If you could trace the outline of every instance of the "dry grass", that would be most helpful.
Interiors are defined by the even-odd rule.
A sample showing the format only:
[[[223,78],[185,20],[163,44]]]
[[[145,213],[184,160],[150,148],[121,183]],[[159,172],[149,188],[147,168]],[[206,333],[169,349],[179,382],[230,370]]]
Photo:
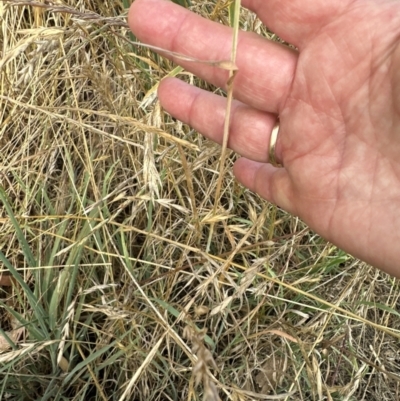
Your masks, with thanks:
[[[217,214],[213,214],[220,148],[162,112],[155,97],[156,86],[166,74],[175,75],[204,87],[209,86],[144,48],[133,47],[126,39],[132,39],[126,27],[125,3],[102,1],[15,1],[0,2],[1,34],[0,152],[1,216],[0,257],[3,273],[12,276],[0,279],[0,399],[15,400],[220,400],[399,400],[400,353],[399,286],[395,280],[351,258],[314,234],[305,225],[236,184],[231,172],[232,154],[228,155]],[[207,17],[229,23],[226,3],[191,0],[192,8]],[[252,15],[242,11],[241,26],[264,35],[270,35]],[[209,252],[205,252],[211,226],[215,226]]]

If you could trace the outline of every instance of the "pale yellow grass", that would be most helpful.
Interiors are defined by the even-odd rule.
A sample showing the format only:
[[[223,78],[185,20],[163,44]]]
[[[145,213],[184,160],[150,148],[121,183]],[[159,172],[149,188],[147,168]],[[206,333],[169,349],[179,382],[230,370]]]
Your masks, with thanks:
[[[399,400],[400,347],[399,282],[354,259],[322,240],[299,221],[236,184],[230,168],[236,155],[228,153],[222,172],[221,196],[215,200],[219,171],[220,148],[162,111],[155,95],[159,80],[169,74],[223,94],[145,48],[134,46],[127,29],[125,3],[94,0],[39,2],[0,1],[1,34],[0,151],[0,225],[1,273],[13,276],[0,287],[0,399],[17,400],[275,400]],[[228,2],[191,0],[193,11],[228,25]],[[275,39],[253,15],[243,10],[240,17],[241,27]],[[207,250],[211,226],[212,237]]]

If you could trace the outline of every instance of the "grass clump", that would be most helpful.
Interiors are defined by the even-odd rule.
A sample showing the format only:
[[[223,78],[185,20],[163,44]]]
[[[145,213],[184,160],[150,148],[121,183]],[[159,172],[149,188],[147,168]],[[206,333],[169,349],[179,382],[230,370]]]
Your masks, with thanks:
[[[134,47],[126,25],[126,3],[91,1],[43,3],[17,0],[0,5],[2,27],[0,158],[1,245],[0,298],[0,399],[15,400],[236,400],[396,400],[399,393],[399,282],[352,258],[321,239],[300,222],[236,184],[230,170],[234,155],[228,154],[223,175],[221,199],[215,215],[214,209],[220,149],[162,111],[155,96],[157,84],[167,73],[208,86],[145,48]],[[229,3],[186,0],[181,3],[210,18],[229,24],[233,19]],[[240,26],[266,36],[272,36],[251,13],[241,11]],[[211,224],[215,227],[206,253]]]

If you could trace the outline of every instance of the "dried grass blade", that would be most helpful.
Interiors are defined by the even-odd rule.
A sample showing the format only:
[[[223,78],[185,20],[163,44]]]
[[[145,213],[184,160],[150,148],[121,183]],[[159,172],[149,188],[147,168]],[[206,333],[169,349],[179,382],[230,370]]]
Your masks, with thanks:
[[[129,41],[130,44],[134,46],[139,46],[147,48],[151,50],[155,51],[160,54],[184,61],[204,64],[226,70],[230,72],[230,74],[234,74],[238,69],[234,61],[234,59],[230,60],[203,60],[199,59],[179,53],[171,51],[169,51],[159,47],[141,43],[139,42],[135,42]]]
[[[222,184],[226,158],[227,152],[227,146],[229,138],[229,134],[230,120],[233,97],[233,90],[234,78],[237,71],[237,66],[235,70],[229,70],[229,77],[227,85],[228,86],[226,111],[225,116],[223,138],[220,161],[219,162],[219,175],[214,202],[213,213],[215,215],[218,207]],[[234,17],[233,38],[232,42],[231,63],[235,66],[237,50],[239,27],[239,18],[240,14],[241,0],[235,0]],[[210,228],[210,232],[207,247],[207,253],[209,250],[213,233],[214,224],[212,224]]]
[[[147,366],[152,360],[158,351],[161,345],[164,340],[166,333],[165,333],[153,347],[141,365],[136,371],[134,375],[132,377],[127,387],[119,400],[123,401],[126,399],[130,399],[131,395],[132,397],[131,391],[133,387],[141,375],[145,370]]]

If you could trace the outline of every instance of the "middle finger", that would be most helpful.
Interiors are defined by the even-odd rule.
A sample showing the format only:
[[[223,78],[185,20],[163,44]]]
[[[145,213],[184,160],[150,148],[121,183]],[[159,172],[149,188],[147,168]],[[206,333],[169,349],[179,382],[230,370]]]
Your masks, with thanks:
[[[135,0],[130,10],[129,17],[129,25],[133,32],[141,41],[167,50],[185,55],[201,60],[230,60],[233,29],[205,19],[171,2],[163,0]],[[298,57],[296,52],[286,47],[249,32],[240,32],[239,37],[236,63],[239,69],[235,77],[234,96],[242,102],[258,109],[274,113],[279,113],[290,89]],[[219,87],[225,88],[228,76],[227,71],[202,63],[197,63],[176,59],[175,61],[201,78]]]
[[[188,124],[208,138],[220,144],[222,143],[226,110],[226,99],[219,96],[185,83],[175,78],[169,78],[162,81],[158,93],[163,108],[176,118]],[[270,136],[277,116],[250,107],[236,100],[232,106],[228,147],[248,159],[260,162],[267,162]]]

